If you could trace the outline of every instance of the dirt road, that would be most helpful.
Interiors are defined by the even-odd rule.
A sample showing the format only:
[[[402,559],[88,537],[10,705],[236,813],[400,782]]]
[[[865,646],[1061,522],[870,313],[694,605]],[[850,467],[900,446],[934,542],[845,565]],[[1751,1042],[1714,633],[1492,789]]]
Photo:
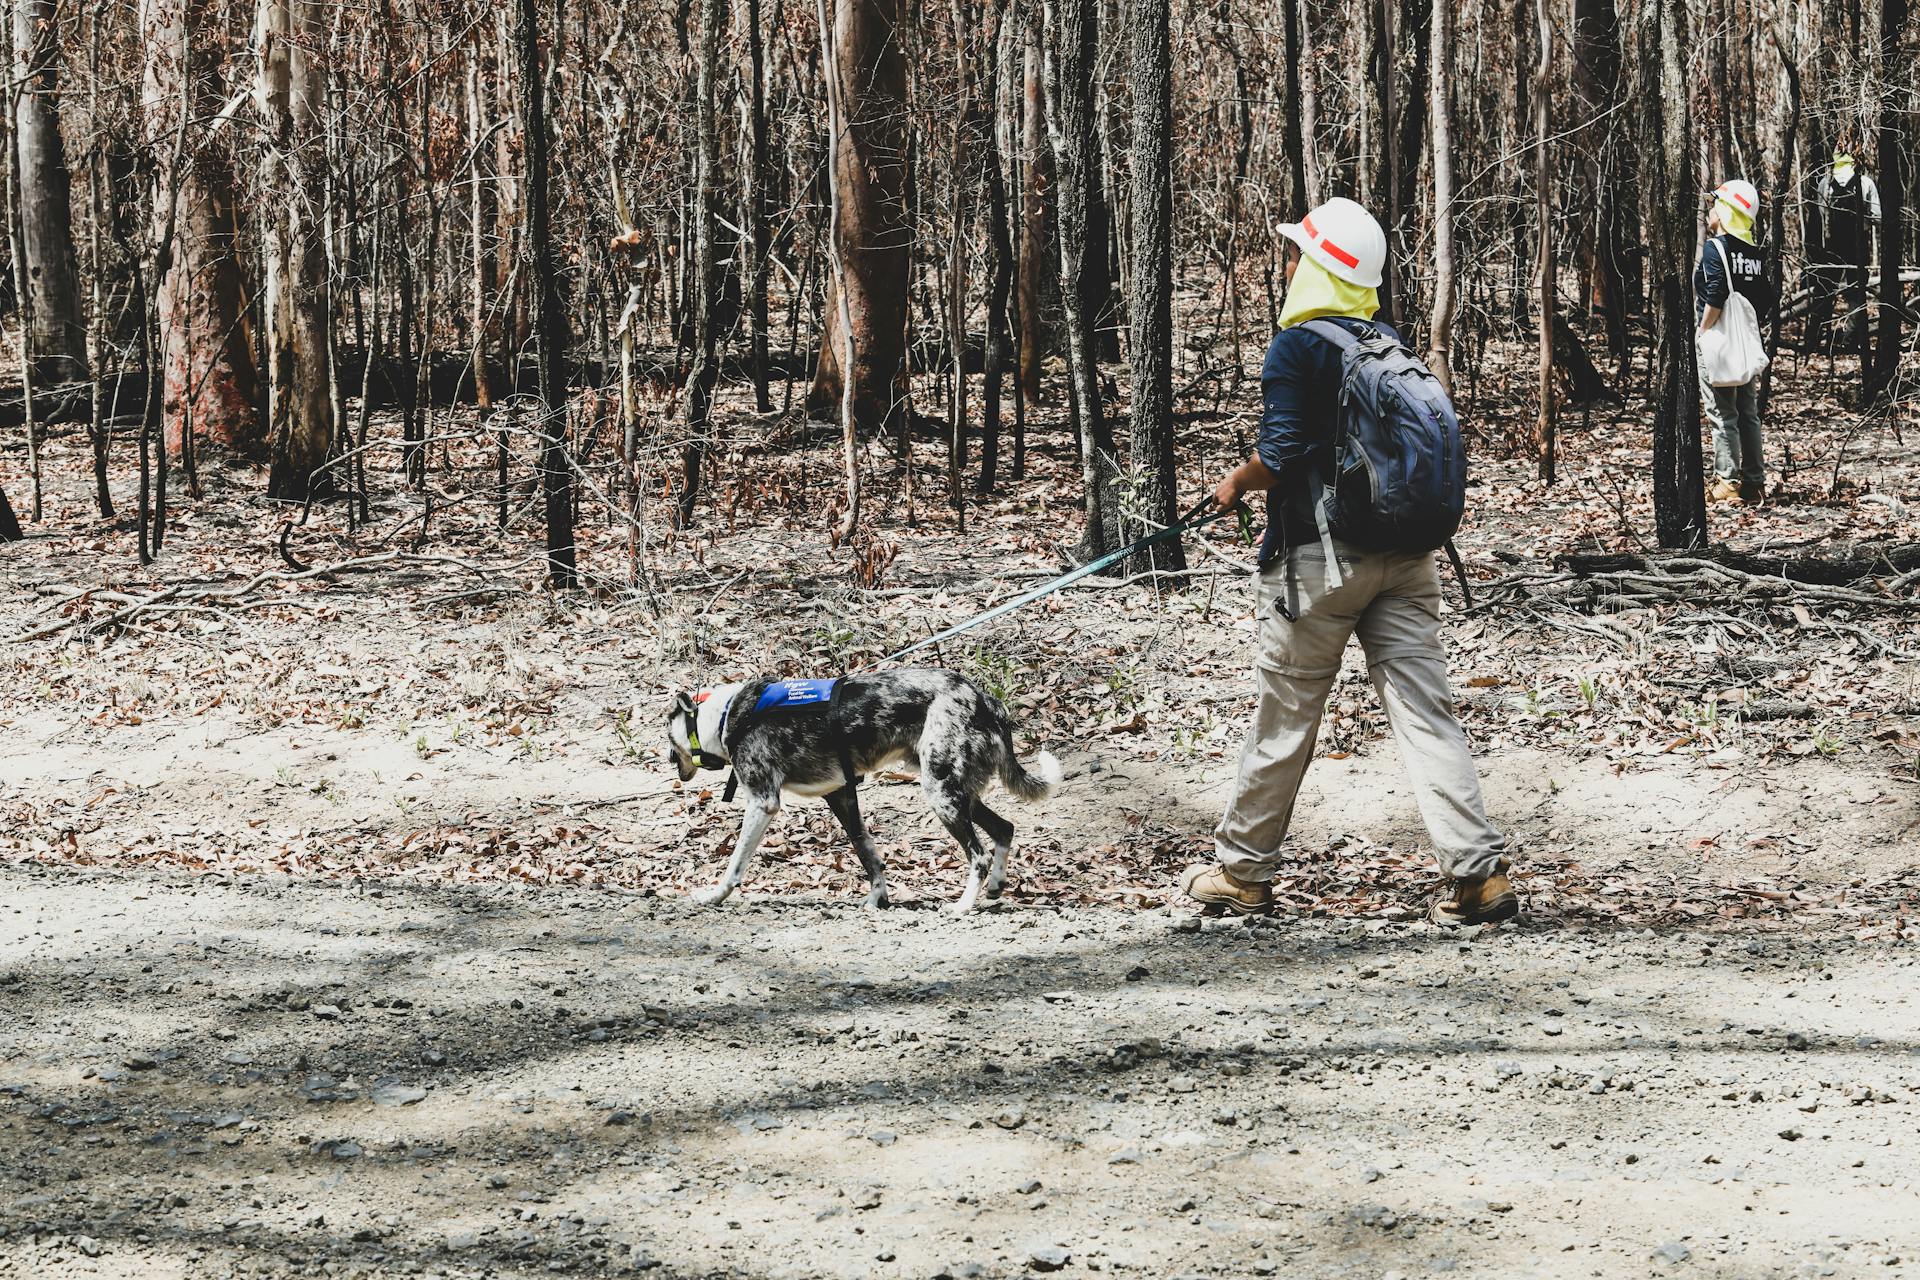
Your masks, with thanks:
[[[704,913],[680,901],[548,888],[373,885],[12,867],[4,872],[8,927],[0,944],[0,1274],[122,1276],[625,1273],[744,1276],[1259,1275],[1890,1275],[1920,1272],[1920,1009],[1911,950],[1814,934],[1647,933],[1573,925],[1509,928],[1463,939],[1413,924],[1293,922],[1255,927],[1149,913],[1014,906],[959,922],[933,908],[871,913],[837,903],[759,899]]]

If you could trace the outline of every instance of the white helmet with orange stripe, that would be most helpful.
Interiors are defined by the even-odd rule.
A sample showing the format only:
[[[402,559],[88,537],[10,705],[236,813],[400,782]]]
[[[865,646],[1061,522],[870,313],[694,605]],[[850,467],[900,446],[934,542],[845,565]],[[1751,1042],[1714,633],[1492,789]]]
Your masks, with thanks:
[[[1385,233],[1375,218],[1356,202],[1338,196],[1318,206],[1297,223],[1282,224],[1277,230],[1300,247],[1302,253],[1335,277],[1368,288],[1380,287],[1387,249]]]
[[[1739,179],[1733,179],[1722,183],[1714,192],[1715,199],[1725,202],[1750,218],[1756,218],[1759,211],[1760,197],[1756,188],[1749,182]]]

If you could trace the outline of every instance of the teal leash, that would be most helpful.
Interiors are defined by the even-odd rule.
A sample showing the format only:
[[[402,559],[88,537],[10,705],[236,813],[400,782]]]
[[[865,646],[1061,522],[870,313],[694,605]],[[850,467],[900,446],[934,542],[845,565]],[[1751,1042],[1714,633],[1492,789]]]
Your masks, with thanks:
[[[1232,512],[1207,512],[1213,501],[1210,496],[1199,501],[1178,521],[1098,558],[1013,599],[906,647],[880,660],[875,666],[884,666],[949,639],[1055,593],[1079,580],[1097,573],[1150,547],[1184,532],[1225,517]]]

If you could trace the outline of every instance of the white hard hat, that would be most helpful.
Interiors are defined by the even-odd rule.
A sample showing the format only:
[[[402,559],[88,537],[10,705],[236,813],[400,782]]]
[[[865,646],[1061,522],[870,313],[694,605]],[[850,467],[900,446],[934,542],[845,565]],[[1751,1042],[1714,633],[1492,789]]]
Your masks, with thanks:
[[[1356,202],[1338,196],[1313,209],[1298,223],[1282,224],[1277,230],[1300,247],[1302,253],[1337,278],[1368,288],[1380,287],[1388,244],[1383,230],[1375,218]]]
[[[1757,217],[1759,211],[1760,197],[1756,188],[1749,182],[1739,179],[1732,179],[1721,184],[1714,192],[1715,198],[1725,202],[1750,217]]]

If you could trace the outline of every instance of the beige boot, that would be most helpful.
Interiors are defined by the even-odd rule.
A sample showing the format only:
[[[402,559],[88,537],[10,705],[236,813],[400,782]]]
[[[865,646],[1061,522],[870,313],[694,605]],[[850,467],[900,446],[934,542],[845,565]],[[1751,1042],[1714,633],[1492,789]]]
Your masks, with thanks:
[[[1188,870],[1182,878],[1181,887],[1186,894],[1197,901],[1210,906],[1220,906],[1237,915],[1266,914],[1272,910],[1271,891],[1268,883],[1243,881],[1235,877],[1220,864],[1197,866]]]
[[[1509,919],[1518,914],[1518,901],[1506,873],[1510,864],[1503,859],[1492,874],[1478,881],[1458,880],[1450,881],[1450,895],[1434,902],[1428,915],[1434,923],[1450,926],[1474,925]]]

